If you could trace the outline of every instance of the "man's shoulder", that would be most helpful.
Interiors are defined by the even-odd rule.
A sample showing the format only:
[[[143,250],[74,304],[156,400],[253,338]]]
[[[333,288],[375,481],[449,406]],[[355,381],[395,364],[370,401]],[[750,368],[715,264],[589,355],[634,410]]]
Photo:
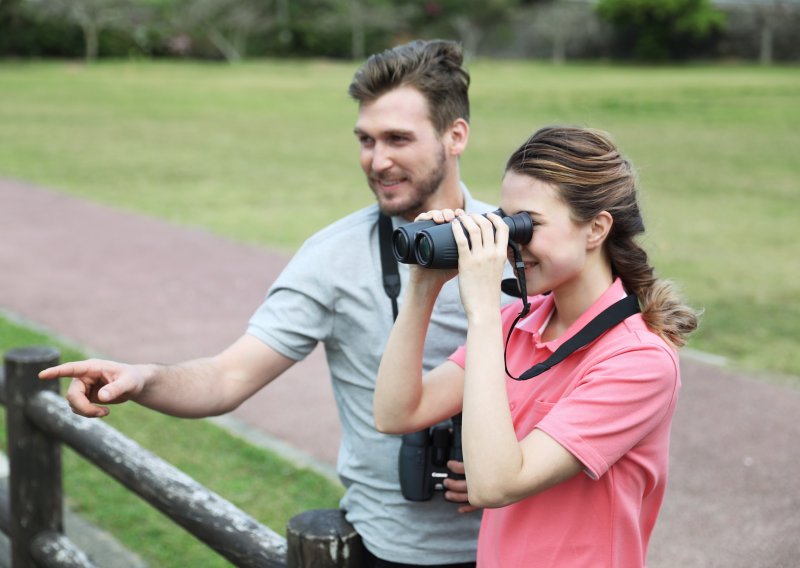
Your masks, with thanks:
[[[498,207],[496,206],[474,198],[470,198],[466,203],[466,211],[469,213],[486,213],[496,211]]]
[[[330,245],[340,242],[343,240],[348,241],[359,238],[364,238],[369,235],[370,229],[376,224],[378,217],[378,209],[376,203],[353,212],[321,229],[308,238],[304,243],[304,247],[316,247]]]

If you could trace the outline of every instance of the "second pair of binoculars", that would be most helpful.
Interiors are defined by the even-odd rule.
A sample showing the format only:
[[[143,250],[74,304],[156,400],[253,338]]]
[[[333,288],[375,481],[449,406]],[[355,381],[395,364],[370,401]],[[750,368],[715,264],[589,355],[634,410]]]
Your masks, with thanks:
[[[392,245],[393,253],[398,262],[409,264],[418,264],[426,268],[449,269],[458,268],[458,248],[449,223],[438,224],[430,219],[411,223],[395,229],[392,239]],[[509,240],[522,245],[527,244],[531,240],[533,233],[533,224],[529,214],[522,212],[509,216],[499,209],[493,212],[501,218],[509,228]]]

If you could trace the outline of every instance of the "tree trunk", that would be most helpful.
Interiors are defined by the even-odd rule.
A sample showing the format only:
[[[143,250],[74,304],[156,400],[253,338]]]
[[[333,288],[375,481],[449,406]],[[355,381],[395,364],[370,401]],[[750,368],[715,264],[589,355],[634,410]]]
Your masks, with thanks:
[[[564,32],[556,30],[553,40],[552,62],[555,64],[563,64],[566,60],[566,36]]]
[[[771,65],[773,58],[773,33],[772,28],[769,22],[764,22],[761,28],[759,61],[761,65]]]
[[[352,39],[351,48],[351,54],[354,61],[359,61],[365,58],[365,36],[363,10],[360,0],[350,0],[350,14]]]
[[[86,63],[91,63],[97,60],[99,48],[99,29],[92,23],[88,22],[81,25],[84,36],[85,46],[85,59]]]
[[[483,36],[483,33],[480,28],[472,23],[467,17],[462,16],[458,16],[452,19],[452,24],[458,35],[463,45],[466,58],[468,59],[476,56]]]
[[[213,27],[209,27],[206,35],[212,43],[229,63],[233,63],[238,61],[241,59],[241,55],[233,44],[223,34]]]

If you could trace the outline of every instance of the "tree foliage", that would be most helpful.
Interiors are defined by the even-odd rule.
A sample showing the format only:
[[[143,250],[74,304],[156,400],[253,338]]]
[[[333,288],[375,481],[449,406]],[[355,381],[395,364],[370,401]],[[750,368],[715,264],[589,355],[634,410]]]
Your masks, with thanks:
[[[315,42],[323,38],[334,45],[338,45],[339,56],[349,57],[355,60],[361,60],[371,52],[387,47],[395,36],[402,35],[407,26],[411,12],[407,6],[393,0],[317,0],[317,18],[308,18],[301,12],[296,13],[295,22],[305,21],[302,25],[303,37],[304,41]]]
[[[181,37],[202,37],[211,43],[227,61],[238,61],[248,55],[248,42],[255,34],[268,34],[275,31],[278,19],[278,10],[281,5],[277,2],[258,0],[180,0],[171,4],[169,11],[173,29]]]
[[[485,36],[492,28],[505,22],[512,16],[514,10],[519,4],[519,0],[429,0],[421,5],[421,24],[432,30],[444,32],[448,37],[454,35],[462,44],[466,53],[471,56],[477,53]]]
[[[555,0],[547,2],[541,2],[533,10],[534,18],[530,30],[531,34],[549,42],[551,46],[551,58],[554,63],[562,63],[566,61],[568,49],[570,42],[580,38],[584,38],[590,33],[596,33],[599,23],[597,16],[586,3],[567,0]]]
[[[149,12],[147,3],[135,0],[24,0],[23,4],[28,12],[44,20],[57,21],[61,20],[79,26],[83,34],[85,47],[85,60],[90,61],[97,59],[100,33],[109,29],[116,29],[128,31],[133,34],[137,26],[147,21]]]
[[[611,24],[614,28],[617,40],[617,55],[652,60],[662,60],[670,58],[683,58],[702,50],[704,43],[722,30],[724,25],[724,14],[712,6],[710,0],[599,0],[596,8],[599,16]]]
[[[60,56],[65,54],[78,55],[82,53],[84,49],[79,29],[75,26],[65,26],[63,22],[49,21],[40,21],[23,6],[22,0],[1,0],[0,5],[0,55],[18,57],[37,57]]]
[[[605,57],[668,60],[713,56],[792,61],[798,59],[796,24],[800,19],[800,0],[524,0],[0,0],[0,57],[84,57],[173,56],[235,60],[251,57],[325,57],[361,60],[367,55],[414,38],[439,37],[460,40],[468,56],[550,57],[557,62],[569,57]]]

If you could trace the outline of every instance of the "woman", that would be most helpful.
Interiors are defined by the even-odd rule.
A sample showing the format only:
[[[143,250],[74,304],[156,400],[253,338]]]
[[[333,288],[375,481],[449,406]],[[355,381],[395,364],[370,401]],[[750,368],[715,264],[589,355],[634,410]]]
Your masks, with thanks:
[[[645,253],[633,238],[645,230],[637,202],[635,173],[604,132],[551,126],[538,131],[509,158],[502,184],[501,207],[506,215],[527,211],[533,223],[533,237],[513,258],[518,277],[532,297],[499,309],[501,276],[509,249],[508,228],[498,215],[479,216],[450,211],[432,211],[420,217],[451,223],[459,254],[459,287],[468,320],[467,342],[447,362],[421,377],[421,352],[433,302],[442,285],[456,272],[413,268],[399,316],[386,347],[378,377],[374,411],[377,428],[390,433],[414,432],[463,410],[463,449],[470,503],[485,508],[478,547],[478,565],[485,567],[550,566],[644,566],[648,542],[665,492],[670,428],[680,384],[677,350],[697,325],[696,313],[682,304],[669,283],[656,278]],[[544,370],[527,371],[545,360],[583,329],[600,313],[614,305],[634,307],[603,328],[601,336],[582,345],[567,344],[567,357]]]

